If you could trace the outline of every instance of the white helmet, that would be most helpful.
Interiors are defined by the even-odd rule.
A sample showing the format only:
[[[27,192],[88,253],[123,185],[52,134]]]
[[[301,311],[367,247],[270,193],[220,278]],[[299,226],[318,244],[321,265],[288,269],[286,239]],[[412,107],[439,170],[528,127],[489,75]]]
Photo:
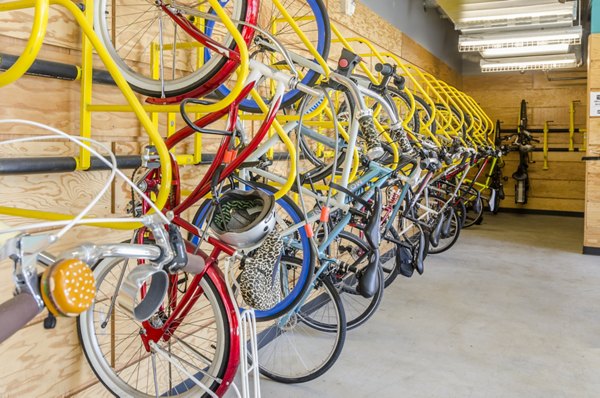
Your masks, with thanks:
[[[224,192],[219,199],[210,226],[211,230],[216,237],[225,243],[240,249],[249,248],[258,245],[274,228],[275,224],[274,197],[258,189],[253,189],[248,191],[236,189]]]

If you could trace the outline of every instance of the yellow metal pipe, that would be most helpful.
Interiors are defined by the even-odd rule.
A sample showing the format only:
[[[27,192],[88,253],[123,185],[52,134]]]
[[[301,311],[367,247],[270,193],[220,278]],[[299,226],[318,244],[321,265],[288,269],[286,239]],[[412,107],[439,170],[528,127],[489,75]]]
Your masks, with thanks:
[[[152,123],[146,112],[125,80],[120,73],[115,63],[96,35],[92,26],[76,4],[68,0],[51,0],[51,4],[61,5],[71,13],[94,48],[129,104],[124,106],[135,113],[157,150],[160,159],[162,180],[161,186],[156,199],[157,208],[162,208],[168,198],[172,180],[172,173],[169,153],[162,138]],[[248,72],[248,55],[247,48],[240,34],[224,12],[217,0],[209,0],[210,4],[229,30],[237,44],[240,54],[241,64],[238,70],[238,76],[242,75],[244,81]],[[16,209],[4,207],[0,207],[0,213],[25,217],[55,220],[62,219],[72,219],[72,215],[24,209]],[[0,11],[35,7],[37,0],[23,0],[15,2],[0,4]],[[120,229],[131,229],[138,228],[142,225],[138,223],[99,223],[98,226]],[[218,103],[203,106],[203,111],[216,111],[228,105],[227,98]],[[93,105],[86,107],[88,111],[93,111]],[[243,81],[241,82],[238,92],[242,89]],[[230,101],[234,99],[232,89]]]
[[[72,215],[45,211],[25,209],[15,208],[4,206],[0,206],[0,214],[18,217],[54,221],[70,220],[75,217]],[[99,223],[85,224],[88,225],[106,228],[109,227],[114,229],[127,230],[138,228],[143,224],[140,223],[128,222],[126,223]]]
[[[354,53],[357,53],[351,45],[350,45],[348,40],[342,35],[336,27],[334,23],[330,23],[331,30],[334,34],[334,35],[338,37],[338,41],[348,50]],[[363,71],[371,81],[376,84],[379,82],[370,71],[362,61],[361,61],[359,65]]]
[[[30,1],[17,1],[0,4],[0,12],[35,7],[34,17],[32,27],[28,41],[24,50],[15,63],[6,71],[0,74],[0,88],[15,81],[24,75],[31,66],[35,60],[43,43],[47,28],[49,8],[49,0],[36,0],[34,4]]]
[[[85,33],[82,33],[82,54],[81,75],[80,110],[80,136],[86,138],[91,138],[92,122],[92,115],[87,109],[87,105],[91,103],[92,99],[92,74],[93,68],[92,47],[90,42]],[[87,170],[91,164],[91,153],[85,148],[79,148],[79,155],[77,165],[77,170]],[[85,2],[85,16],[88,24],[93,25],[94,2],[89,0]]]
[[[281,4],[279,0],[273,0],[274,4],[281,13],[283,17],[290,25],[294,31],[298,36],[309,52],[314,56],[316,61],[320,65],[323,70],[325,77],[327,77],[330,75],[331,71],[327,63],[318,52],[302,30],[299,27],[295,22],[293,17],[289,14],[285,7]]]
[[[159,45],[153,41],[150,45],[150,62],[152,79],[159,79],[160,75],[159,64]],[[159,112],[150,112],[150,117],[154,127],[158,130],[159,126]],[[87,108],[93,111],[93,107],[90,103]]]
[[[288,178],[286,182],[274,195],[276,199],[283,197],[291,188],[295,182],[297,170],[296,157],[296,151],[294,145],[277,120],[274,120],[272,125],[281,140],[284,144],[290,155],[290,165]],[[252,97],[264,114],[267,114],[269,109],[261,97],[255,89],[252,89],[250,93]]]
[[[544,124],[543,135],[543,157],[544,159],[543,170],[547,170],[549,169],[548,164],[548,140],[549,124],[547,120]]]

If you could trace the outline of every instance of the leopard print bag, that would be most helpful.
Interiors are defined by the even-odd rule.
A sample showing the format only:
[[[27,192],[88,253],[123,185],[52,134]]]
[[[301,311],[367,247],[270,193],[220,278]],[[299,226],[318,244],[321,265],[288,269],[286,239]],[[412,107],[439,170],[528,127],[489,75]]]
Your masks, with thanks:
[[[266,310],[275,306],[281,299],[281,285],[279,269],[279,264],[283,247],[283,241],[278,231],[273,230],[265,239],[261,246],[245,259],[243,270],[241,272],[239,283],[242,296],[246,304],[257,310]]]

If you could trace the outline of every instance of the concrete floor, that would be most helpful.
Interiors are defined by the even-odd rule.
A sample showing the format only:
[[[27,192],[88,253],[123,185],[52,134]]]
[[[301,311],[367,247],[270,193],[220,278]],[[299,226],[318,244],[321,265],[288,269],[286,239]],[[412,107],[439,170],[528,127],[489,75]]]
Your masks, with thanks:
[[[505,214],[486,216],[483,224],[463,231],[458,243],[448,252],[427,258],[425,274],[408,279],[400,277],[386,291],[381,307],[369,322],[348,334],[343,353],[332,369],[319,379],[305,384],[283,385],[261,379],[263,397],[412,397],[538,397],[551,398],[600,397],[600,257],[581,255],[583,219],[575,218]]]

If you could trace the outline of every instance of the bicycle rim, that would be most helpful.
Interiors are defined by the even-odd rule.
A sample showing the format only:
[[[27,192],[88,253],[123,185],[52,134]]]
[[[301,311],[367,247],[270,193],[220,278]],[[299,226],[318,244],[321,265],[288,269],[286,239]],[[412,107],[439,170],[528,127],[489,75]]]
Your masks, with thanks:
[[[336,174],[340,171],[346,158],[345,143],[341,135],[338,138],[338,148],[337,157],[334,163],[335,147],[335,130],[331,129],[324,131],[321,129],[316,133],[322,135],[319,139],[328,141],[325,143],[321,142],[309,136],[310,127],[303,126],[300,138],[301,161],[300,165],[301,173],[301,180],[308,182],[316,182],[329,179],[335,171]],[[343,128],[349,129],[349,125],[353,119],[354,107],[352,99],[343,91],[331,91],[330,94],[333,101],[339,105],[334,116]]]
[[[315,379],[331,368],[339,356],[343,347],[346,331],[346,324],[343,306],[338,293],[327,277],[318,279],[307,297],[298,308],[291,313],[283,316],[290,317],[286,322],[281,318],[257,323],[260,373],[274,380],[285,383],[299,383]],[[314,327],[314,323],[325,323],[331,325],[335,325],[335,329],[324,331]]]
[[[328,257],[335,259],[356,270],[357,271],[349,271],[336,276],[334,280],[334,284],[338,290],[345,310],[346,320],[348,330],[351,330],[361,325],[369,319],[376,311],[383,297],[384,279],[381,262],[377,265],[378,269],[378,287],[376,292],[372,297],[366,298],[357,292],[358,282],[356,274],[370,264],[368,256],[369,249],[367,243],[355,235],[346,231],[342,231],[338,237],[331,244],[327,250]],[[334,325],[323,325],[327,328],[333,329]]]
[[[284,267],[280,262],[280,275],[284,276],[289,282],[281,284],[288,288],[283,293],[281,301],[272,308],[267,310],[255,310],[256,319],[271,319],[279,316],[295,306],[308,287],[314,268],[314,258],[310,242],[303,227],[299,227],[294,232],[284,238],[284,255],[291,257],[298,257],[302,259],[300,264],[294,267]],[[301,212],[289,197],[285,196],[276,201],[276,216],[278,229],[282,230],[292,225],[299,225],[304,219]],[[210,205],[208,201],[202,204],[193,219],[193,224],[203,230]],[[253,183],[259,188],[267,192],[272,193],[276,191],[273,187],[258,183]],[[191,237],[192,244],[198,245],[198,237]]]
[[[228,312],[213,282],[205,276],[200,282],[198,293],[193,294],[198,298],[181,324],[172,334],[167,343],[162,337],[157,343],[164,353],[178,361],[180,367],[156,353],[147,351],[140,336],[149,331],[122,309],[117,303],[107,324],[103,325],[116,292],[119,279],[125,267],[125,275],[138,264],[136,260],[108,259],[100,262],[94,269],[98,292],[93,306],[78,318],[78,329],[84,353],[95,374],[108,390],[120,397],[129,396],[144,397],[167,396],[196,397],[204,395],[204,390],[193,382],[185,372],[192,375],[213,391],[222,388],[221,382],[230,360],[232,344],[238,344],[231,339]],[[175,294],[180,298],[182,286],[177,286]]]
[[[331,39],[330,24],[326,8],[321,0],[279,0],[280,3],[295,20],[300,29],[304,32],[319,54],[327,61]],[[275,36],[285,49],[310,60],[314,58],[306,48],[291,26],[284,20],[282,15],[271,0],[260,0],[259,18],[257,25]],[[255,45],[250,45],[249,51],[253,58],[264,64],[270,65],[277,69],[288,70],[288,66],[283,62],[284,58],[278,53],[262,49]],[[319,79],[320,74],[314,71],[296,64],[296,68],[301,74],[301,83],[311,86]],[[281,109],[286,108],[299,101],[304,94],[295,89],[286,93],[282,98]],[[273,89],[269,80],[259,83],[257,89],[265,102],[269,103],[270,94]],[[240,105],[241,109],[248,112],[258,113],[262,112],[254,100],[246,99]],[[223,97],[229,93],[228,88],[223,84],[216,92]],[[257,31],[256,37],[265,36]]]
[[[467,201],[465,205],[466,210],[464,223],[462,228],[467,228],[476,224],[482,218],[483,214],[483,202],[481,196],[476,196],[476,197]],[[473,192],[469,191],[469,195],[477,195],[476,191]],[[475,211],[478,207],[479,211]]]
[[[452,247],[456,242],[459,236],[460,232],[460,222],[457,213],[453,212],[449,235],[446,237],[440,237],[438,245],[435,247],[432,245],[429,246],[429,253],[433,254],[437,254],[446,251]]]
[[[184,94],[206,83],[216,75],[223,67],[230,60],[205,46],[196,40],[163,11],[160,5],[143,0],[99,0],[95,7],[94,18],[94,25],[99,38],[117,65],[118,69],[134,90],[142,94],[154,97],[170,97]],[[182,14],[182,20],[189,23],[189,28],[199,33],[208,22],[193,10],[211,14],[211,9],[207,0],[184,0],[177,3],[182,6],[176,10]],[[235,43],[222,23],[212,22],[213,26],[209,37],[227,48],[235,48]],[[246,16],[247,0],[236,0],[221,4],[231,19],[244,20]],[[223,81],[228,76],[222,76]]]

